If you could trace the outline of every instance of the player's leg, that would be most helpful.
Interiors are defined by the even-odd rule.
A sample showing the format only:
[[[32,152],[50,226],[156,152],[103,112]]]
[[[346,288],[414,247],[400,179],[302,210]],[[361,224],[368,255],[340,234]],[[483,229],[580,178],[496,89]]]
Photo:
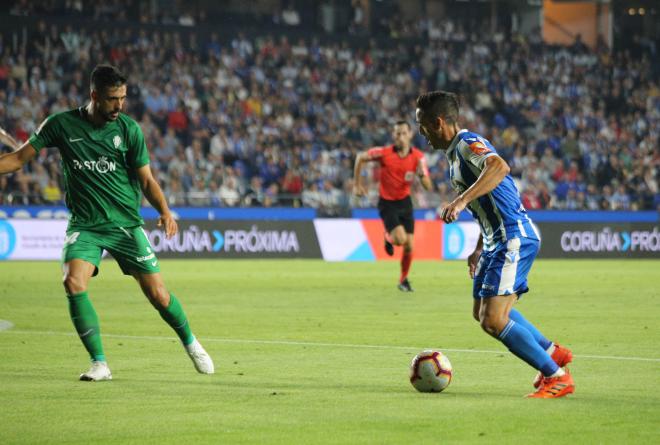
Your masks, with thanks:
[[[80,380],[91,381],[111,380],[112,376],[107,365],[102,343],[98,317],[87,292],[89,279],[97,272],[102,250],[94,241],[98,238],[87,232],[69,232],[66,237],[62,260],[63,278],[63,284],[66,291],[71,320],[80,338],[92,361],[92,367],[80,376]]]
[[[513,285],[518,297],[529,291],[526,278],[530,270],[534,260],[538,252],[538,247],[535,242],[530,242],[524,239],[518,251],[517,268],[516,272],[517,278]],[[518,324],[526,328],[532,334],[539,345],[547,351],[552,347],[552,343],[530,322],[515,308],[511,308],[509,317]]]
[[[168,325],[175,331],[199,372],[209,374],[214,372],[213,362],[201,345],[195,338],[190,328],[187,317],[177,297],[168,291],[162,277],[157,259],[144,230],[140,226],[130,228],[121,228],[106,236],[109,250],[117,261],[124,274],[133,276],[138,282],[144,294]]]
[[[506,345],[511,352],[541,372],[547,377],[552,376],[561,371],[559,367],[545,350],[538,343],[527,329],[510,318],[510,311],[517,298],[516,294],[487,297],[482,300],[480,311],[480,323],[483,330]]]
[[[537,342],[531,332],[522,325],[515,322],[510,316],[511,310],[518,297],[518,293],[527,292],[526,277],[538,247],[524,250],[524,258],[521,254],[522,239],[515,238],[484,256],[485,262],[480,264],[480,270],[475,275],[475,284],[478,278],[482,283],[478,295],[482,300],[480,308],[480,322],[482,329],[490,335],[502,341],[513,353],[541,371],[547,376],[557,371],[557,367],[545,350]]]
[[[481,315],[482,298],[480,297],[480,293],[485,275],[486,267],[483,266],[488,263],[488,253],[483,251],[476,265],[473,280],[473,310],[472,314],[474,319],[479,323],[481,322]]]
[[[481,299],[473,299],[473,309],[472,314],[474,319],[479,323],[481,322],[480,316],[481,308]]]
[[[533,336],[536,342],[544,349],[549,352],[553,345],[553,343],[546,338],[542,333],[517,310],[515,308],[511,308],[509,315],[510,319],[514,321],[518,324],[526,328]]]
[[[70,316],[74,326],[85,348],[88,352],[92,361],[106,361],[102,345],[98,316],[89,298],[87,288],[88,282],[95,270],[95,266],[87,261],[77,259],[73,259],[63,264],[63,282],[67,295]]]
[[[403,225],[399,224],[392,228],[388,233],[390,239],[392,243],[397,246],[405,246],[408,238],[408,235]]]
[[[558,366],[552,358],[536,341],[533,336],[527,329],[510,319],[509,313],[517,297],[516,293],[509,295],[501,295],[482,299],[480,315],[480,322],[485,331],[499,340],[515,355],[539,371],[544,376],[538,390],[527,397],[536,398],[553,398],[562,397],[574,392],[574,382],[569,372]]]
[[[400,262],[400,276],[398,285],[399,290],[406,292],[412,292],[413,290],[409,281],[408,276],[413,259],[414,233],[414,223],[412,202],[409,198],[400,201],[396,201],[392,208],[392,224],[397,224],[390,233],[396,245],[403,246]]]
[[[530,322],[519,311],[514,308],[512,308],[509,315],[510,319],[517,323],[517,324],[526,328],[532,335],[537,343],[550,355],[553,360],[560,368],[565,366],[572,361],[573,355],[571,350],[555,342],[549,340]],[[533,381],[533,386],[538,389],[543,379],[543,375],[540,371],[535,377]]]
[[[412,262],[413,256],[413,252],[412,248],[413,242],[413,235],[408,233],[408,239],[405,244],[404,242],[402,256],[400,262],[400,268],[401,270],[398,287],[401,291],[410,292],[414,291],[408,279],[408,276]]]
[[[394,245],[402,245],[405,241],[405,231],[402,226],[399,229],[400,224],[394,203],[395,202],[386,200],[380,198],[378,204],[379,215],[385,227],[384,238],[384,251],[391,257],[394,253]]]
[[[482,328],[490,335],[498,339],[515,355],[523,360],[542,373],[552,387],[556,383],[553,379],[571,379],[560,382],[561,390],[551,397],[561,396],[574,391],[571,376],[564,377],[565,373],[557,364],[548,353],[537,341],[528,329],[511,318],[511,310],[518,297],[518,292],[522,293],[527,292],[526,277],[538,248],[538,243],[530,242],[525,239],[512,239],[504,246],[500,246],[496,251],[489,255],[487,264],[484,264],[483,282],[479,295],[482,299],[479,316]],[[545,391],[548,395],[553,393]]]
[[[403,246],[405,251],[412,252],[412,239],[411,235],[414,234],[414,222],[412,202],[409,197],[399,201],[394,201],[390,206],[391,210],[388,216],[388,223],[386,226],[394,245]]]
[[[523,316],[523,314],[514,307],[509,311],[509,318],[519,325],[527,329],[532,335],[537,343],[551,356],[554,361],[560,368],[565,366],[572,361],[572,353],[569,349],[554,343],[549,340],[542,334],[538,328]],[[525,239],[521,239],[521,245],[518,251],[516,277],[513,286],[519,298],[523,294],[529,291],[527,283],[527,277],[538,251],[538,247],[537,242]],[[535,388],[539,387],[543,379],[543,374],[539,372],[532,383]]]
[[[148,272],[133,272],[132,274],[139,284],[144,294],[163,319],[176,333],[194,364],[198,372],[206,374],[214,374],[214,365],[211,358],[193,334],[190,328],[187,317],[179,301],[174,294],[170,293],[166,288],[161,274],[157,272],[152,273]]]
[[[524,317],[522,313],[515,308],[512,308],[509,317],[519,325],[522,326],[530,332],[536,341],[550,356],[560,368],[565,366],[573,360],[573,354],[571,350],[559,344],[548,340],[535,325]],[[520,259],[518,265],[518,273],[519,277],[515,287],[519,296],[529,291],[527,284],[527,276],[538,251],[532,244],[530,248],[528,242],[523,244],[520,250]],[[538,388],[543,380],[543,374],[539,372],[532,383],[534,388]]]
[[[178,299],[166,289],[162,276],[159,272],[148,273],[142,272],[133,272],[132,275],[138,282],[144,294],[155,309],[159,312],[161,316],[175,332],[185,346],[193,342],[194,338],[184,311]]]

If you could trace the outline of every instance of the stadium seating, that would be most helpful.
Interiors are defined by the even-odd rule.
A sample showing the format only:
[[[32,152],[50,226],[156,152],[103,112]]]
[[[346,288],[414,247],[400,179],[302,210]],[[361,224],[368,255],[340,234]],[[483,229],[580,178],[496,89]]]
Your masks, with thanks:
[[[130,76],[128,113],[141,123],[152,157],[152,166],[172,205],[207,206],[311,206],[328,215],[343,215],[350,206],[367,207],[376,205],[377,189],[361,200],[351,196],[353,159],[359,150],[389,142],[389,124],[401,117],[414,124],[414,99],[422,90],[447,89],[461,92],[463,125],[488,137],[510,164],[528,209],[655,209],[659,206],[660,71],[651,49],[641,49],[634,58],[629,51],[611,51],[604,47],[556,47],[514,37],[509,41],[465,33],[461,23],[409,23],[404,36],[390,35],[358,44],[353,40],[290,33],[218,35],[210,28],[173,25],[162,29],[140,23],[140,18],[117,34],[97,26],[113,9],[94,12],[84,27],[33,19],[22,44],[9,44],[16,35],[4,30],[0,44],[0,125],[24,141],[47,115],[86,103],[88,75],[95,63],[106,61],[117,65]],[[48,204],[62,202],[59,153],[47,149],[21,173],[0,178],[0,204]],[[418,207],[436,207],[452,198],[443,154],[427,151],[435,190],[429,193],[416,186],[413,194]],[[375,184],[379,171],[367,170]],[[40,18],[38,11],[26,10],[25,14]],[[425,142],[418,136],[414,143],[423,147]]]

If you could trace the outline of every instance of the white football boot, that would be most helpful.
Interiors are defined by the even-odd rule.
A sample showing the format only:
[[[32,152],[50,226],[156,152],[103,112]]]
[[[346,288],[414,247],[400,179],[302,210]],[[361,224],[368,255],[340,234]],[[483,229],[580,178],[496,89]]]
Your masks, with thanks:
[[[91,366],[89,370],[85,373],[81,374],[79,379],[82,381],[98,381],[111,380],[112,376],[109,368],[106,361],[93,361]]]
[[[214,374],[214,363],[209,355],[202,346],[196,338],[191,344],[184,346],[196,369],[199,373],[206,374]]]

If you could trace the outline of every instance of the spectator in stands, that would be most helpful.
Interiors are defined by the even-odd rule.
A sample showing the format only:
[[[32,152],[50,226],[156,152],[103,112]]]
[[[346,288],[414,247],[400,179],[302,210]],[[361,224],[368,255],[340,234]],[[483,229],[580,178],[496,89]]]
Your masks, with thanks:
[[[219,191],[221,202],[223,206],[232,207],[237,206],[240,202],[241,195],[240,194],[236,178],[234,175],[228,175],[224,180],[221,186]]]
[[[480,37],[467,40],[466,25],[460,19],[416,22],[388,15],[382,24],[399,41],[394,47],[375,39],[364,48],[353,47],[339,39],[322,44],[315,38],[290,40],[285,31],[277,40],[263,33],[248,37],[243,33],[229,40],[183,27],[175,32],[142,28],[113,34],[94,26],[94,17],[148,23],[170,20],[187,11],[186,7],[159,18],[143,7],[125,12],[121,1],[80,11],[93,24],[88,30],[46,22],[36,15],[33,28],[27,27],[27,45],[10,45],[10,31],[0,30],[0,122],[18,141],[26,138],[46,115],[70,108],[83,99],[75,85],[82,85],[84,69],[93,56],[115,60],[138,81],[136,95],[130,97],[128,113],[140,121],[154,157],[157,177],[167,187],[174,180],[175,202],[186,202],[186,193],[196,186],[195,177],[224,184],[223,177],[215,174],[216,167],[242,165],[235,178],[239,191],[257,175],[268,189],[275,182],[278,193],[291,194],[288,171],[300,171],[302,204],[320,206],[318,182],[325,193],[343,198],[348,177],[344,172],[346,161],[351,165],[357,146],[384,144],[391,116],[409,107],[421,84],[464,91],[463,106],[465,124],[496,142],[520,182],[523,198],[529,188],[542,208],[588,207],[655,209],[660,199],[658,187],[660,115],[660,80],[649,50],[642,48],[638,58],[619,50],[609,54],[607,48],[553,47],[538,40],[513,38],[509,41]],[[3,193],[17,202],[30,201],[37,180],[43,192],[46,177],[28,165],[25,177],[4,183]],[[39,157],[51,180],[62,183],[57,158]],[[444,180],[441,157],[430,163],[432,178],[438,187]],[[16,14],[38,14],[30,2],[16,1],[9,10]],[[437,206],[442,196],[415,194],[430,206]],[[374,206],[378,197],[373,194],[356,201],[355,205]],[[606,197],[604,186],[625,183],[625,194],[617,186]],[[190,15],[197,23],[204,14],[190,9]],[[405,37],[415,35],[415,42],[409,45]],[[419,44],[420,38],[429,40],[423,49]],[[354,12],[363,4],[354,0]]]
[[[49,204],[62,204],[62,194],[60,189],[56,181],[52,179],[50,179],[45,187],[42,188],[43,198],[44,201]]]

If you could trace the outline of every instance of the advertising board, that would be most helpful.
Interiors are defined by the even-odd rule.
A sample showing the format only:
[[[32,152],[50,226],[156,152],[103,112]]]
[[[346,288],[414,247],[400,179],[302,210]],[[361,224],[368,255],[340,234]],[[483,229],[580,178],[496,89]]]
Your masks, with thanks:
[[[548,258],[660,258],[660,225],[651,223],[538,223],[543,240],[539,257]]]
[[[155,221],[150,220],[145,223],[145,230],[154,250],[159,258],[321,258],[321,252],[312,221],[273,221],[231,220],[227,221],[189,220],[178,221],[180,231],[173,238],[167,239],[163,229],[157,227]]]
[[[60,259],[61,253],[65,240],[66,220],[11,219],[0,220],[0,260],[55,260]]]

